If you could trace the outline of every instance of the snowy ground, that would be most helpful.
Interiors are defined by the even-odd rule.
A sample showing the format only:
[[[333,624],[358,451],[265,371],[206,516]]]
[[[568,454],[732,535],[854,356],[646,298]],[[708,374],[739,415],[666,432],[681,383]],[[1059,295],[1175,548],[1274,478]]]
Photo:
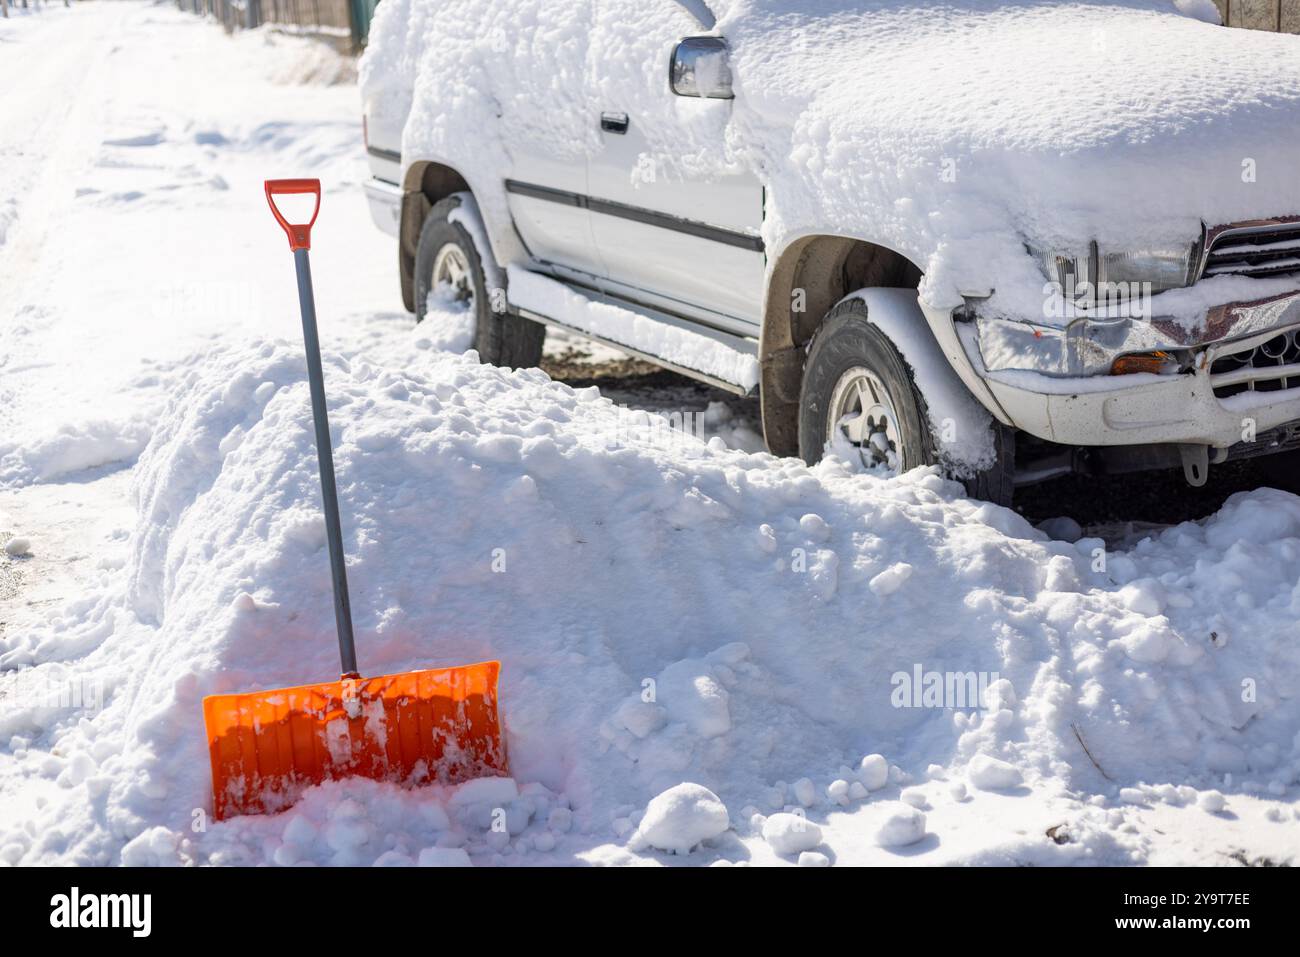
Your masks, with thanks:
[[[833,864],[1294,862],[1300,854],[1300,498],[1268,489],[1237,496],[1206,522],[1156,530],[1119,552],[1097,539],[1055,541],[1013,512],[962,499],[957,488],[922,470],[889,483],[829,461],[814,469],[763,454],[743,405],[622,367],[624,390],[586,388],[570,342],[550,342],[548,366],[577,389],[534,371],[507,373],[433,350],[398,302],[393,248],[365,213],[357,97],[342,66],[307,41],[256,33],[231,38],[170,5],[85,3],[0,21],[0,90],[41,90],[0,103],[0,539],[22,538],[0,562],[0,855],[6,863],[783,863]],[[329,784],[283,815],[207,823],[208,769],[199,704],[204,694],[329,679],[337,668],[290,256],[263,203],[262,178],[318,175],[327,190],[312,249],[362,666],[380,672],[500,656],[514,780],[408,792],[363,780]],[[984,708],[935,706],[897,707],[900,680],[914,670],[986,678]],[[702,411],[686,436],[619,407],[624,401],[665,412]]]

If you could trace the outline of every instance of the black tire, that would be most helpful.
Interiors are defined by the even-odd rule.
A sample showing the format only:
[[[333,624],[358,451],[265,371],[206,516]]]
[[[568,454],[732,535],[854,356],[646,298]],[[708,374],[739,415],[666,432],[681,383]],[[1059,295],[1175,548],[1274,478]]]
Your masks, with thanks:
[[[494,305],[504,305],[504,291],[490,288],[480,253],[471,234],[461,222],[451,221],[448,216],[461,205],[461,196],[451,196],[434,205],[425,220],[418,241],[414,267],[414,286],[417,323],[425,320],[428,297],[433,285],[434,264],[439,251],[449,244],[457,246],[467,263],[475,313],[475,330],[473,344],[482,362],[511,368],[532,367],[539,363],[544,345],[545,327],[529,320],[494,310]]]
[[[895,414],[897,438],[893,445],[902,471],[921,466],[941,464],[950,475],[964,484],[970,496],[1006,506],[1012,502],[1014,470],[1014,432],[993,421],[996,461],[990,469],[968,476],[954,475],[941,460],[935,445],[925,399],[916,385],[912,370],[892,341],[869,320],[867,303],[858,298],[841,301],[828,313],[811,343],[805,364],[800,398],[799,421],[799,455],[810,465],[822,460],[826,443],[831,405],[836,386],[851,369],[867,369],[884,388]]]

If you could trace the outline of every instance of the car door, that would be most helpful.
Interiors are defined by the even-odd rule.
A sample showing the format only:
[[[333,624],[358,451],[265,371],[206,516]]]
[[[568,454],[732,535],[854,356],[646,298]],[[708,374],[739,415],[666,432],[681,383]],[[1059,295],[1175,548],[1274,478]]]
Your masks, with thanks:
[[[724,157],[726,128],[732,108],[731,98],[676,95],[669,80],[674,51],[683,38],[701,35],[710,26],[676,0],[649,0],[631,13],[626,5],[597,0],[594,50],[605,52],[592,62],[592,81],[598,103],[599,145],[590,158],[588,173],[590,227],[603,265],[607,291],[683,314],[730,331],[754,334],[760,321],[765,261],[759,232],[763,214],[763,186],[751,171],[734,168],[718,174]],[[711,37],[696,42],[703,53],[725,51],[725,40]]]
[[[510,169],[505,183],[507,202],[517,231],[536,264],[563,277],[594,284],[604,270],[591,230],[588,206],[588,158],[597,141],[590,123],[595,101],[589,80],[590,36],[572,22],[590,23],[595,0],[583,4],[564,4],[538,10],[539,21],[524,42],[534,45],[527,55],[503,56],[493,83],[505,93],[497,97]]]

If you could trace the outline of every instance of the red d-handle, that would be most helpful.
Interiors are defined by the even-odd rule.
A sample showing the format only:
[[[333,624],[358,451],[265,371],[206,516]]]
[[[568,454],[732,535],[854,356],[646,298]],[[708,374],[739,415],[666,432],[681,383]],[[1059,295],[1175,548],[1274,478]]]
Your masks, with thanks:
[[[281,179],[279,180],[266,180],[264,185],[268,203],[276,219],[288,237],[291,250],[310,249],[310,232],[319,212],[320,204],[320,181],[316,179]],[[287,221],[276,205],[274,196],[286,194],[314,194],[316,202],[312,215],[307,224],[292,224]]]

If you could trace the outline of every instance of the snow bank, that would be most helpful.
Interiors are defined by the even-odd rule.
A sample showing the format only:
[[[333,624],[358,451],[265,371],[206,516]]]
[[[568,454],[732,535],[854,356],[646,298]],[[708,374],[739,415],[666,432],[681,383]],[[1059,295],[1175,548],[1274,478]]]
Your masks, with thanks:
[[[21,440],[0,442],[0,487],[50,481],[102,466],[132,462],[145,447],[150,437],[152,422],[144,417],[131,415],[123,419],[88,418],[62,424],[49,432]]]
[[[1192,788],[1292,796],[1299,769],[1300,498],[1267,489],[1235,497],[1211,520],[1172,528],[1126,552],[1103,552],[1101,541],[1054,542],[1011,511],[968,500],[931,469],[884,481],[831,458],[815,467],[631,423],[612,402],[530,370],[511,372],[416,348],[380,365],[365,351],[327,352],[325,361],[360,665],[374,673],[499,657],[513,782],[477,782],[461,795],[346,780],[311,791],[299,806],[279,816],[208,822],[209,778],[200,709],[202,695],[330,679],[338,669],[304,365],[297,342],[253,341],[193,358],[135,471],[139,515],[126,566],[39,628],[0,636],[6,693],[0,700],[0,850],[16,862],[464,863],[508,862],[622,859],[666,818],[651,799],[687,781],[709,791],[739,831],[697,855],[704,861],[769,844],[754,814],[805,811],[837,858],[835,814],[894,801],[910,783],[930,777],[1002,788],[926,812],[920,854],[944,847],[959,808],[1068,792],[1095,824],[1076,828],[1099,853],[1130,854],[1106,814],[1122,787],[1186,805]],[[945,700],[945,678],[987,677],[982,707]],[[701,840],[694,812],[660,847]],[[913,570],[886,589],[871,584],[903,562]],[[920,819],[910,814],[888,837],[917,836]]]
[[[253,61],[272,83],[287,85],[337,85],[354,83],[357,77],[355,58],[342,52],[328,41],[317,37],[293,34],[290,26],[267,24],[253,30],[234,31],[229,41],[242,48],[239,53]]]
[[[1291,161],[1300,149],[1300,63],[1293,36],[1217,28],[1197,18],[1207,4],[1162,0],[978,0],[937,10],[924,0],[713,0],[717,31],[730,42],[735,102],[674,98],[667,89],[667,53],[680,36],[707,32],[686,8],[624,0],[488,0],[471,6],[431,0],[387,0],[378,12],[360,71],[363,94],[383,111],[386,128],[402,131],[402,154],[448,161],[470,178],[503,262],[512,235],[501,182],[512,175],[514,154],[536,152],[579,164],[602,149],[593,116],[613,101],[635,119],[649,143],[637,166],[661,178],[718,176],[742,167],[756,171],[768,190],[764,234],[771,261],[787,241],[810,232],[862,236],[906,254],[923,271],[922,299],[936,308],[961,304],[960,290],[994,289],[990,312],[1042,317],[1045,275],[1024,244],[1081,252],[1095,239],[1105,251],[1188,245],[1200,236],[1201,220],[1214,224],[1291,214],[1300,209],[1300,186]]]

